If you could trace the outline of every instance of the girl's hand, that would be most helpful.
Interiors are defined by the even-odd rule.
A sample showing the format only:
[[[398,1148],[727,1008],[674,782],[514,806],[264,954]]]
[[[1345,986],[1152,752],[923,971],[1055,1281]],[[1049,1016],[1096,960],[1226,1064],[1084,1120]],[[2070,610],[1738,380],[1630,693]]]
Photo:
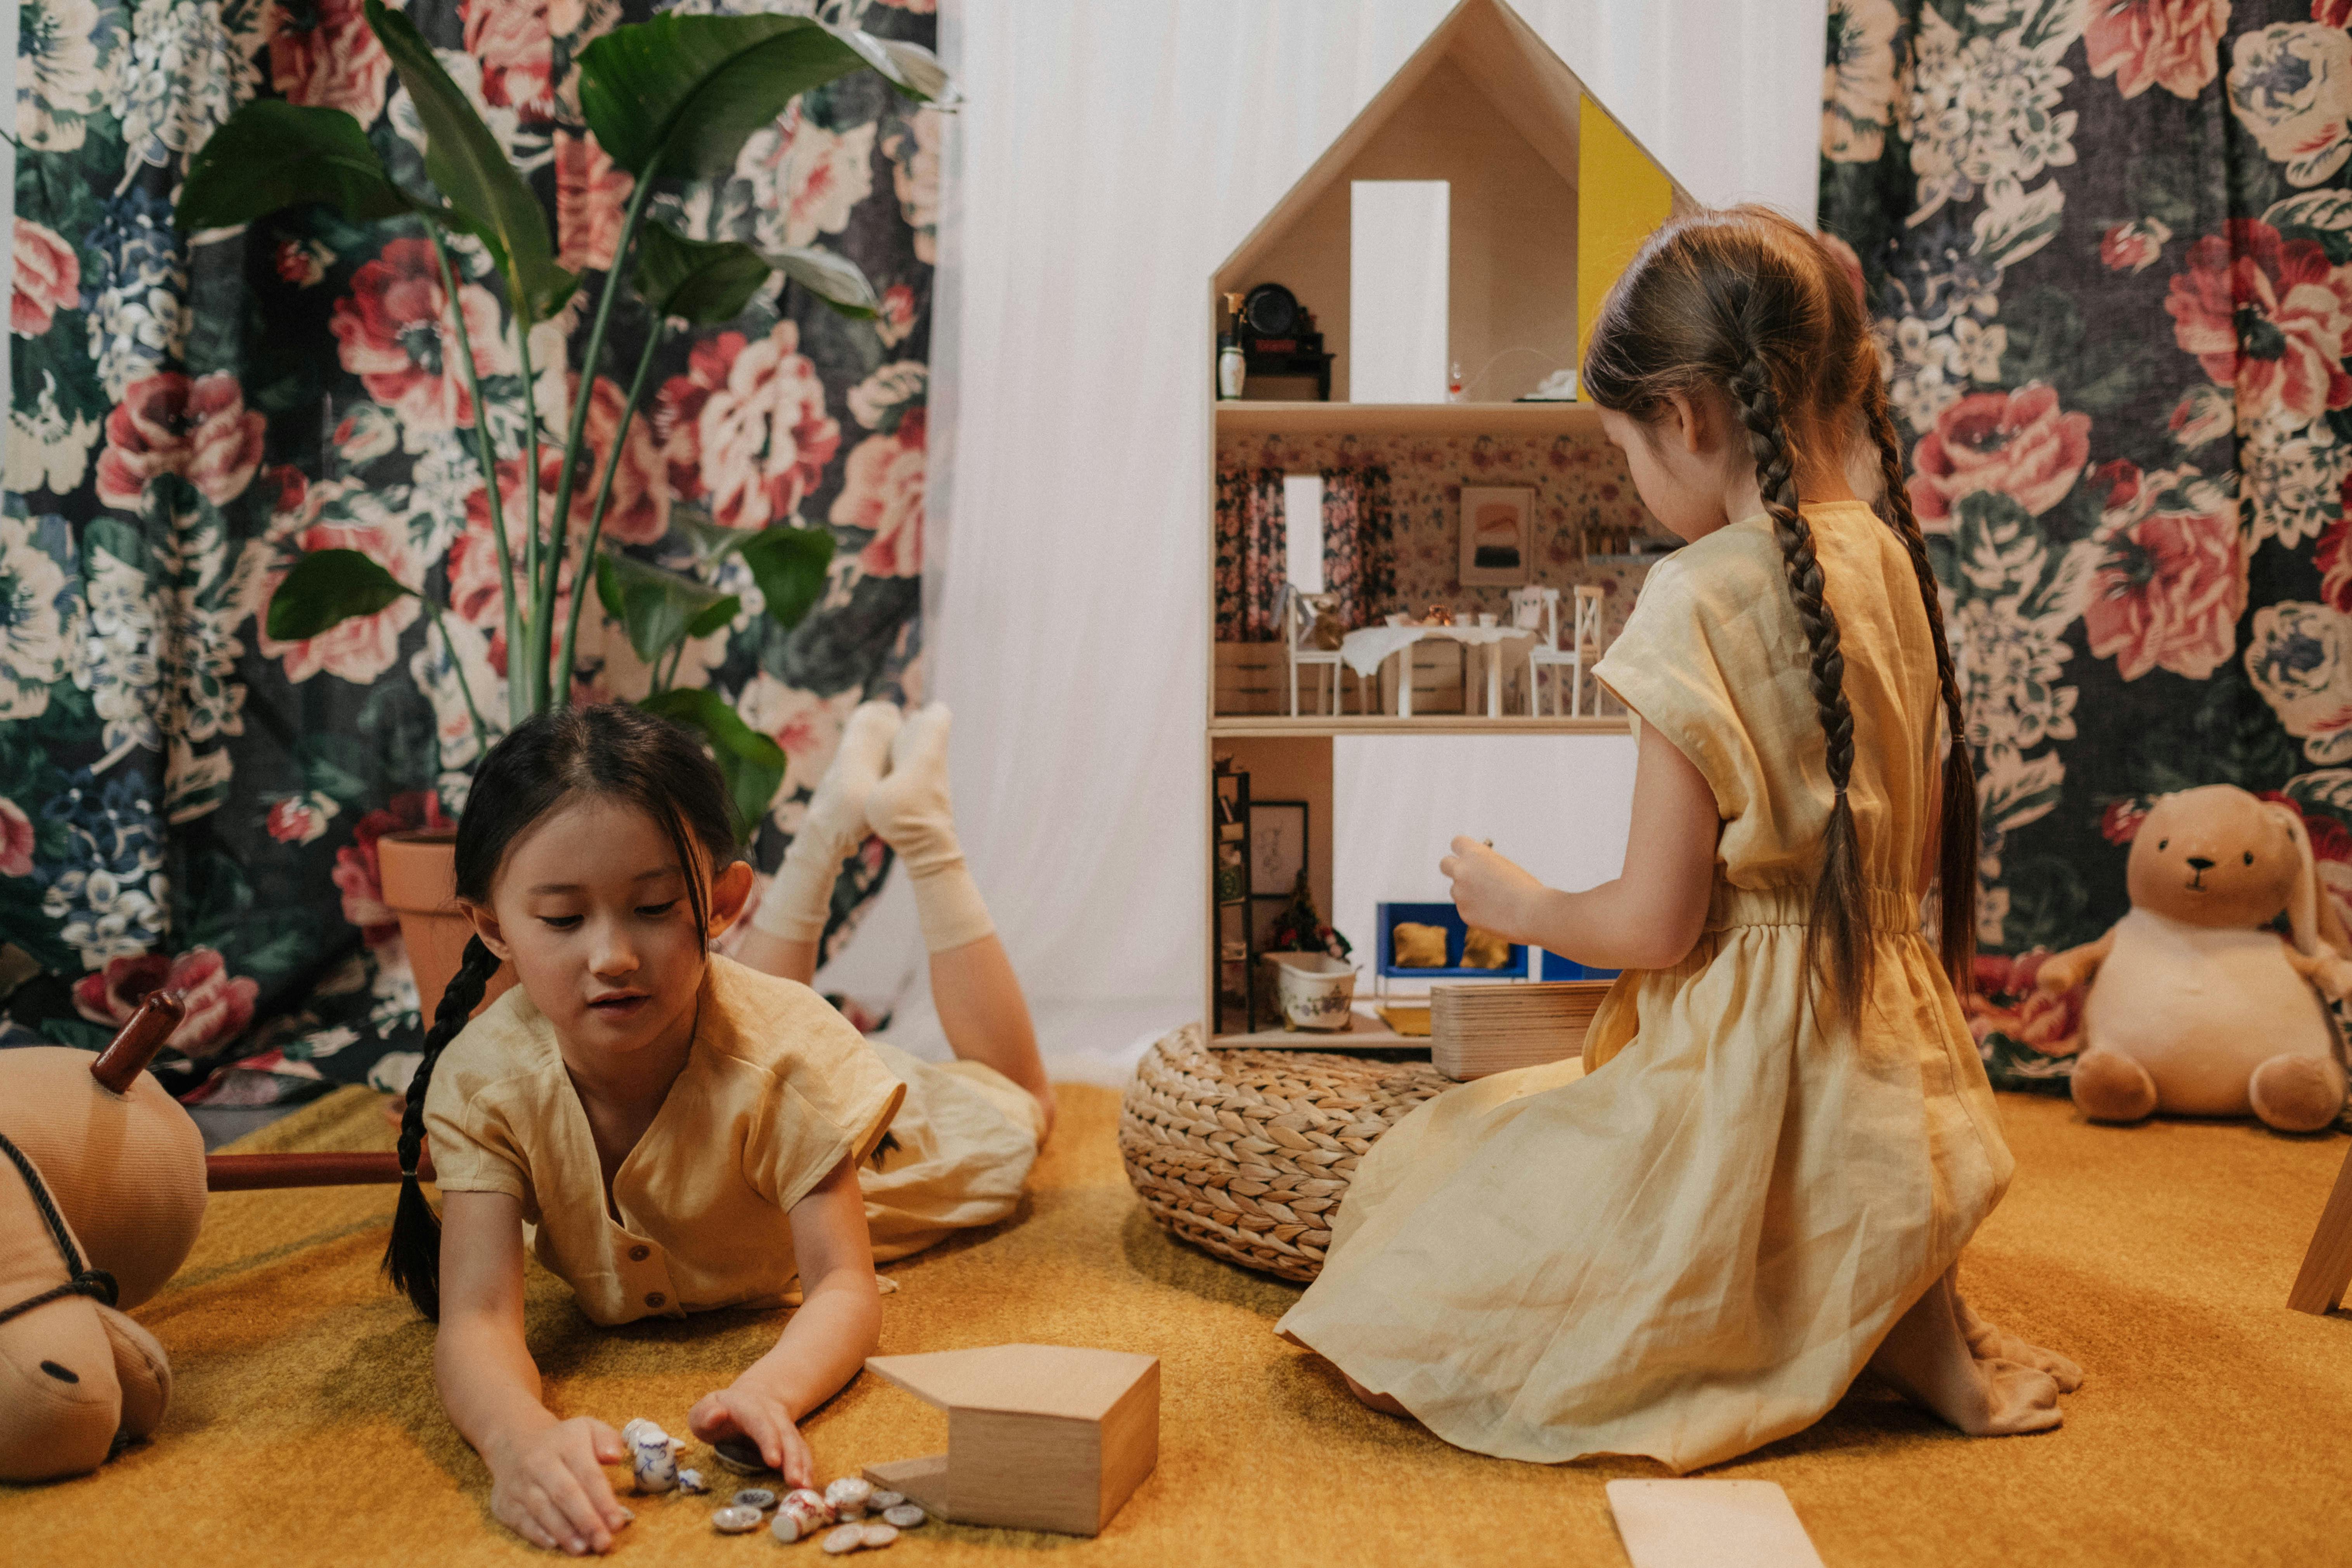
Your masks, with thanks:
[[[813,1487],[815,1475],[812,1452],[781,1398],[740,1379],[730,1387],[706,1394],[690,1410],[688,1422],[693,1434],[707,1444],[741,1436],[757,1445],[766,1464],[782,1473],[789,1488]]]
[[[1535,899],[1544,891],[1542,882],[1480,840],[1461,835],[1451,841],[1453,853],[1440,861],[1439,871],[1452,880],[1452,896],[1464,920],[1469,924],[1517,942],[1528,939],[1529,913]]]
[[[613,1543],[613,1535],[634,1516],[615,1500],[603,1464],[625,1462],[628,1454],[617,1432],[604,1421],[577,1417],[549,1426],[511,1442],[490,1444],[484,1451],[493,1474],[492,1510],[496,1518],[533,1544],[579,1554],[607,1552]]]

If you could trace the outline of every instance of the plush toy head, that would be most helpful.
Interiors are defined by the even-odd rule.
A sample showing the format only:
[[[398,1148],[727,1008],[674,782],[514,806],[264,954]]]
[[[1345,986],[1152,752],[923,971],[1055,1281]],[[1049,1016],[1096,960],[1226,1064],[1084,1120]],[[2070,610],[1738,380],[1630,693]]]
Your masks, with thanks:
[[[143,1302],[169,1279],[191,1248],[205,1210],[206,1180],[202,1138],[191,1119],[152,1076],[136,1070],[121,1094],[96,1081],[87,1051],[37,1047],[0,1051],[0,1132],[14,1153],[0,1150],[0,1479],[35,1480],[81,1473],[104,1462],[119,1436],[142,1436],[160,1421],[170,1392],[169,1363],[153,1338],[119,1310]]]
[[[2133,905],[2189,924],[2214,929],[2264,926],[2284,910],[2289,916],[2294,945],[2305,953],[2314,952],[2320,932],[2317,887],[2312,851],[2301,819],[2294,810],[2230,785],[2207,785],[2158,799],[2139,826],[2127,860],[2127,887]]]

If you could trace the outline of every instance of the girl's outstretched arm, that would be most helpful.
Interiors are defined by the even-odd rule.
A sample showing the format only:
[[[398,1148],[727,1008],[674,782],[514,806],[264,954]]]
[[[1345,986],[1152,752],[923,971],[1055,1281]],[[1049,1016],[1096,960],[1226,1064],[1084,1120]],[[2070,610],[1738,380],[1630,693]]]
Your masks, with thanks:
[[[445,1193],[440,1274],[441,1316],[434,1353],[437,1390],[454,1425],[481,1455],[493,1475],[492,1511],[496,1517],[532,1543],[578,1553],[604,1552],[631,1515],[615,1500],[602,1465],[627,1458],[618,1435],[607,1423],[583,1416],[561,1421],[541,1403],[541,1383],[524,1341],[522,1218],[520,1201],[499,1192]]]
[[[1475,838],[1456,837],[1439,869],[1453,879],[1454,898],[1465,921],[1517,942],[1533,943],[1594,967],[1669,968],[1688,953],[1704,929],[1721,823],[1714,795],[1703,774],[1661,731],[1642,724],[1631,823],[1623,868],[1617,879],[1585,891],[1568,892],[1545,887],[1538,879]]]
[[[793,1488],[814,1485],[814,1461],[796,1423],[850,1381],[877,1345],[880,1310],[864,1205],[855,1166],[846,1159],[789,1212],[803,1300],[772,1349],[726,1388],[703,1396],[688,1414],[689,1429],[707,1443],[740,1436],[756,1442],[767,1465],[780,1470]]]

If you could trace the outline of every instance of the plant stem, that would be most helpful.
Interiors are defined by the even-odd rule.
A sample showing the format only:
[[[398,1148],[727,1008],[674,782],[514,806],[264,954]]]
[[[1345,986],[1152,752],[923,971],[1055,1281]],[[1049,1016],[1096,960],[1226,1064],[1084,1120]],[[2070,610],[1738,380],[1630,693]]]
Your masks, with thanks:
[[[660,164],[657,152],[637,177],[604,281],[584,352],[578,392],[573,397],[555,497],[555,557],[559,563],[568,550],[568,519],[585,425],[613,305],[624,284],[625,264]],[[593,565],[595,527],[593,523],[575,581],[574,602],[565,634],[561,675],[564,685],[551,701],[557,706],[569,703],[573,639],[585,585],[584,574]],[[538,657],[542,667],[546,666],[552,627],[541,642]],[[661,319],[655,319],[646,353],[660,334]],[[548,602],[551,611],[556,566],[551,568]],[[614,449],[615,456],[627,429],[625,414]],[[629,403],[634,406],[636,395],[634,386]],[[642,363],[637,375],[641,383],[645,369]]]
[[[528,342],[530,327],[528,304],[517,299],[509,302],[517,333],[525,425],[519,456],[524,469],[527,522],[524,576],[532,592],[530,647],[526,673],[533,693],[532,712],[550,708],[546,648],[562,552],[560,543],[549,552],[551,558],[544,583],[540,580],[541,555],[539,433],[533,389],[533,372]],[[514,654],[509,650],[509,670],[513,668]],[[509,279],[509,295],[518,291]]]
[[[587,594],[583,585],[593,572],[614,479],[625,444],[631,423],[666,323],[657,317],[653,321],[625,398],[619,424],[601,478],[575,582],[574,599],[568,616],[557,671],[568,701],[574,672],[577,629]]]
[[[446,630],[441,608],[419,595],[436,630],[439,632],[476,730],[478,743],[486,754],[493,742],[489,730],[476,701],[464,668],[462,658]]]
[[[509,716],[510,723],[530,709],[526,705],[518,712],[519,683],[512,678],[513,659],[522,646],[522,628],[519,615],[515,579],[497,478],[494,444],[488,425],[457,282],[437,226],[428,220],[425,226],[438,262],[451,311],[465,380],[472,407],[478,460],[486,489],[489,521],[501,582],[506,637],[509,660]]]

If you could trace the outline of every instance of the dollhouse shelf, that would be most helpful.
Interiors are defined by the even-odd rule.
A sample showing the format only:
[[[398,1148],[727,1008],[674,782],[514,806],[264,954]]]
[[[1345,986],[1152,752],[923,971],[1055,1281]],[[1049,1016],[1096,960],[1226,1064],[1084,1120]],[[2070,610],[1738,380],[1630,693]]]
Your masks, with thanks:
[[[1391,734],[1622,734],[1629,731],[1629,721],[1622,715],[1570,718],[1507,713],[1495,718],[1481,714],[1297,716],[1216,716],[1210,721],[1209,732],[1213,739],[1267,739]]]
[[[1600,428],[1600,410],[1591,404],[1568,402],[1426,404],[1370,404],[1306,401],[1219,401],[1215,405],[1215,422],[1218,434],[1382,434],[1553,435]]]
[[[1351,1015],[1351,1030],[1333,1032],[1290,1031],[1278,1027],[1214,1037],[1210,1042],[1213,1047],[1291,1048],[1307,1050],[1398,1048],[1426,1050],[1431,1047],[1429,1037],[1401,1036],[1360,1006]]]

